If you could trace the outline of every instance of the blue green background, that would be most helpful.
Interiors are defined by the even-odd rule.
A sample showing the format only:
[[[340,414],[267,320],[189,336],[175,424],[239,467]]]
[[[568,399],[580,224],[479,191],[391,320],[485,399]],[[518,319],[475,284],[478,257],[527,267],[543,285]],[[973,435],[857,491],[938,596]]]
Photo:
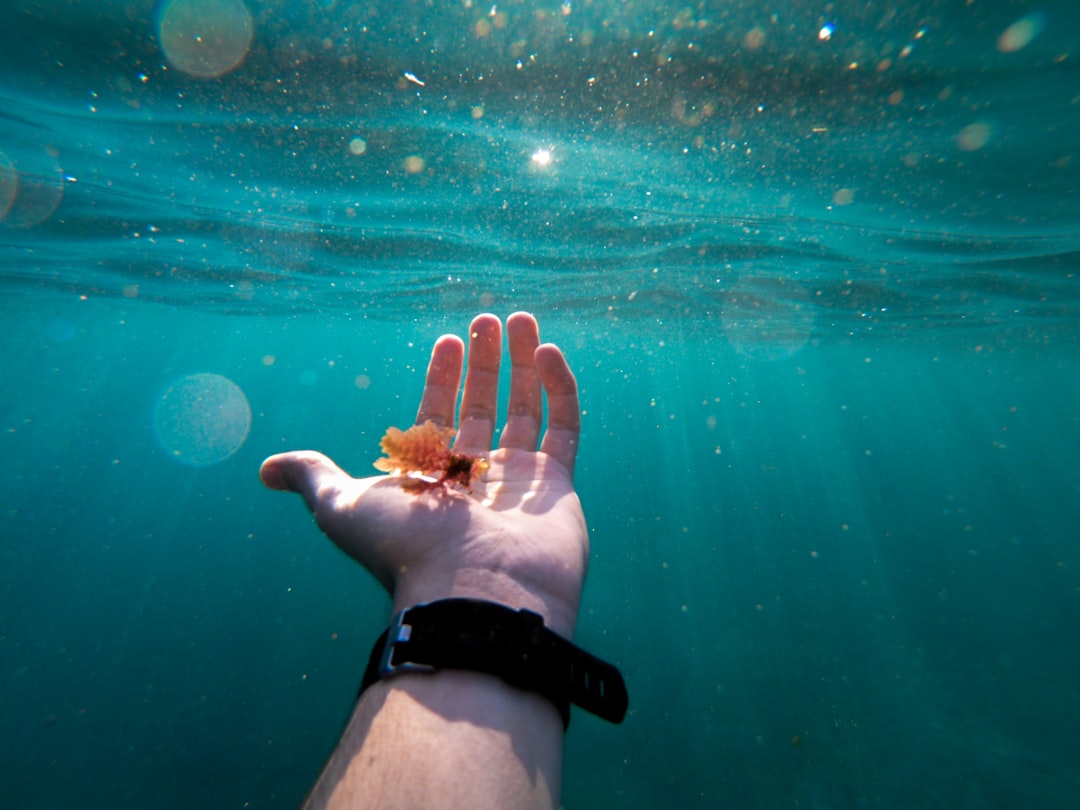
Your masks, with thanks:
[[[256,474],[261,458],[284,449],[321,449],[354,474],[369,475],[385,427],[412,421],[432,340],[484,311],[530,310],[569,357],[581,388],[584,432],[576,478],[594,548],[576,641],[622,667],[631,692],[631,713],[619,728],[577,712],[567,737],[563,805],[572,807],[909,808],[1071,808],[1080,789],[1080,647],[1080,305],[1079,80],[1073,3],[832,3],[829,13],[800,4],[525,3],[491,5],[249,2],[256,33],[244,64],[216,80],[186,76],[163,56],[152,4],[5,1],[0,36],[0,148],[22,180],[0,237],[0,804],[13,807],[294,807],[304,796],[347,717],[370,645],[389,617],[380,587],[320,535],[299,499],[262,489]],[[247,440],[229,458],[201,467],[180,462],[155,435],[154,409],[179,378],[220,373],[241,388],[253,414]],[[1027,18],[1037,35],[1016,53],[995,46],[1002,31]],[[52,198],[56,210],[29,224],[26,209]]]

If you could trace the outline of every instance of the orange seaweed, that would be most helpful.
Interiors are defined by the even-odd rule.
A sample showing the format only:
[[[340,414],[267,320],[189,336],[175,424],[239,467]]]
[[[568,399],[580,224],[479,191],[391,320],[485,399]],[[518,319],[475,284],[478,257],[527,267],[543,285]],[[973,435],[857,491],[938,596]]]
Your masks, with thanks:
[[[489,466],[486,459],[452,451],[450,444],[456,431],[452,428],[442,428],[427,420],[421,425],[415,425],[404,431],[391,426],[380,442],[385,456],[373,463],[380,471],[406,476],[401,488],[416,493],[439,489],[445,493],[450,486],[471,492],[472,486]]]

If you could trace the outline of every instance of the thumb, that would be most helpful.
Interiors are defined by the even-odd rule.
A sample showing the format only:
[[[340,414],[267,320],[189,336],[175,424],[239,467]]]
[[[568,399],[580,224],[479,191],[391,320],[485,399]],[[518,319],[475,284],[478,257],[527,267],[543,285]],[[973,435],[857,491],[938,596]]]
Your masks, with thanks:
[[[270,489],[300,493],[304,499],[309,509],[314,513],[319,499],[319,493],[336,490],[349,476],[325,455],[312,451],[298,451],[273,455],[264,461],[260,469],[260,479]]]

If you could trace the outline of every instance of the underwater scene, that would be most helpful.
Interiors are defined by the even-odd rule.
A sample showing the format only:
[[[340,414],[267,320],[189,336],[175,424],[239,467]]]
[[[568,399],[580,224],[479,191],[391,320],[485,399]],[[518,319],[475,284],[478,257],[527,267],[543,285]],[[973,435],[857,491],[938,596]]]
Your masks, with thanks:
[[[16,808],[295,808],[303,800],[339,735],[391,603],[379,584],[321,534],[300,497],[268,491],[257,478],[261,459],[284,450],[319,449],[355,476],[373,475],[384,432],[413,423],[433,340],[466,332],[475,314],[529,311],[568,358],[581,392],[582,434],[575,481],[589,525],[592,558],[574,641],[620,667],[631,695],[628,717],[616,727],[577,709],[565,740],[564,808],[1074,808],[1080,791],[1080,6],[1073,0],[590,1],[0,0],[0,806]]]

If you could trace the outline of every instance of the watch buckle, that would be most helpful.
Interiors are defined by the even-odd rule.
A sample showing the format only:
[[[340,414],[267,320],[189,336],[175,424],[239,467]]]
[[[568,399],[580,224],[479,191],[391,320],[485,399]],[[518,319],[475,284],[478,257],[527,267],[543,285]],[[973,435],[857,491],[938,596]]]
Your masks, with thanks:
[[[412,608],[406,608],[394,615],[391,621],[382,653],[378,670],[380,678],[398,674],[413,673],[431,673],[437,670],[435,666],[408,661],[404,661],[394,664],[393,659],[396,646],[400,643],[406,643],[410,640],[413,626],[405,622],[406,615]]]

